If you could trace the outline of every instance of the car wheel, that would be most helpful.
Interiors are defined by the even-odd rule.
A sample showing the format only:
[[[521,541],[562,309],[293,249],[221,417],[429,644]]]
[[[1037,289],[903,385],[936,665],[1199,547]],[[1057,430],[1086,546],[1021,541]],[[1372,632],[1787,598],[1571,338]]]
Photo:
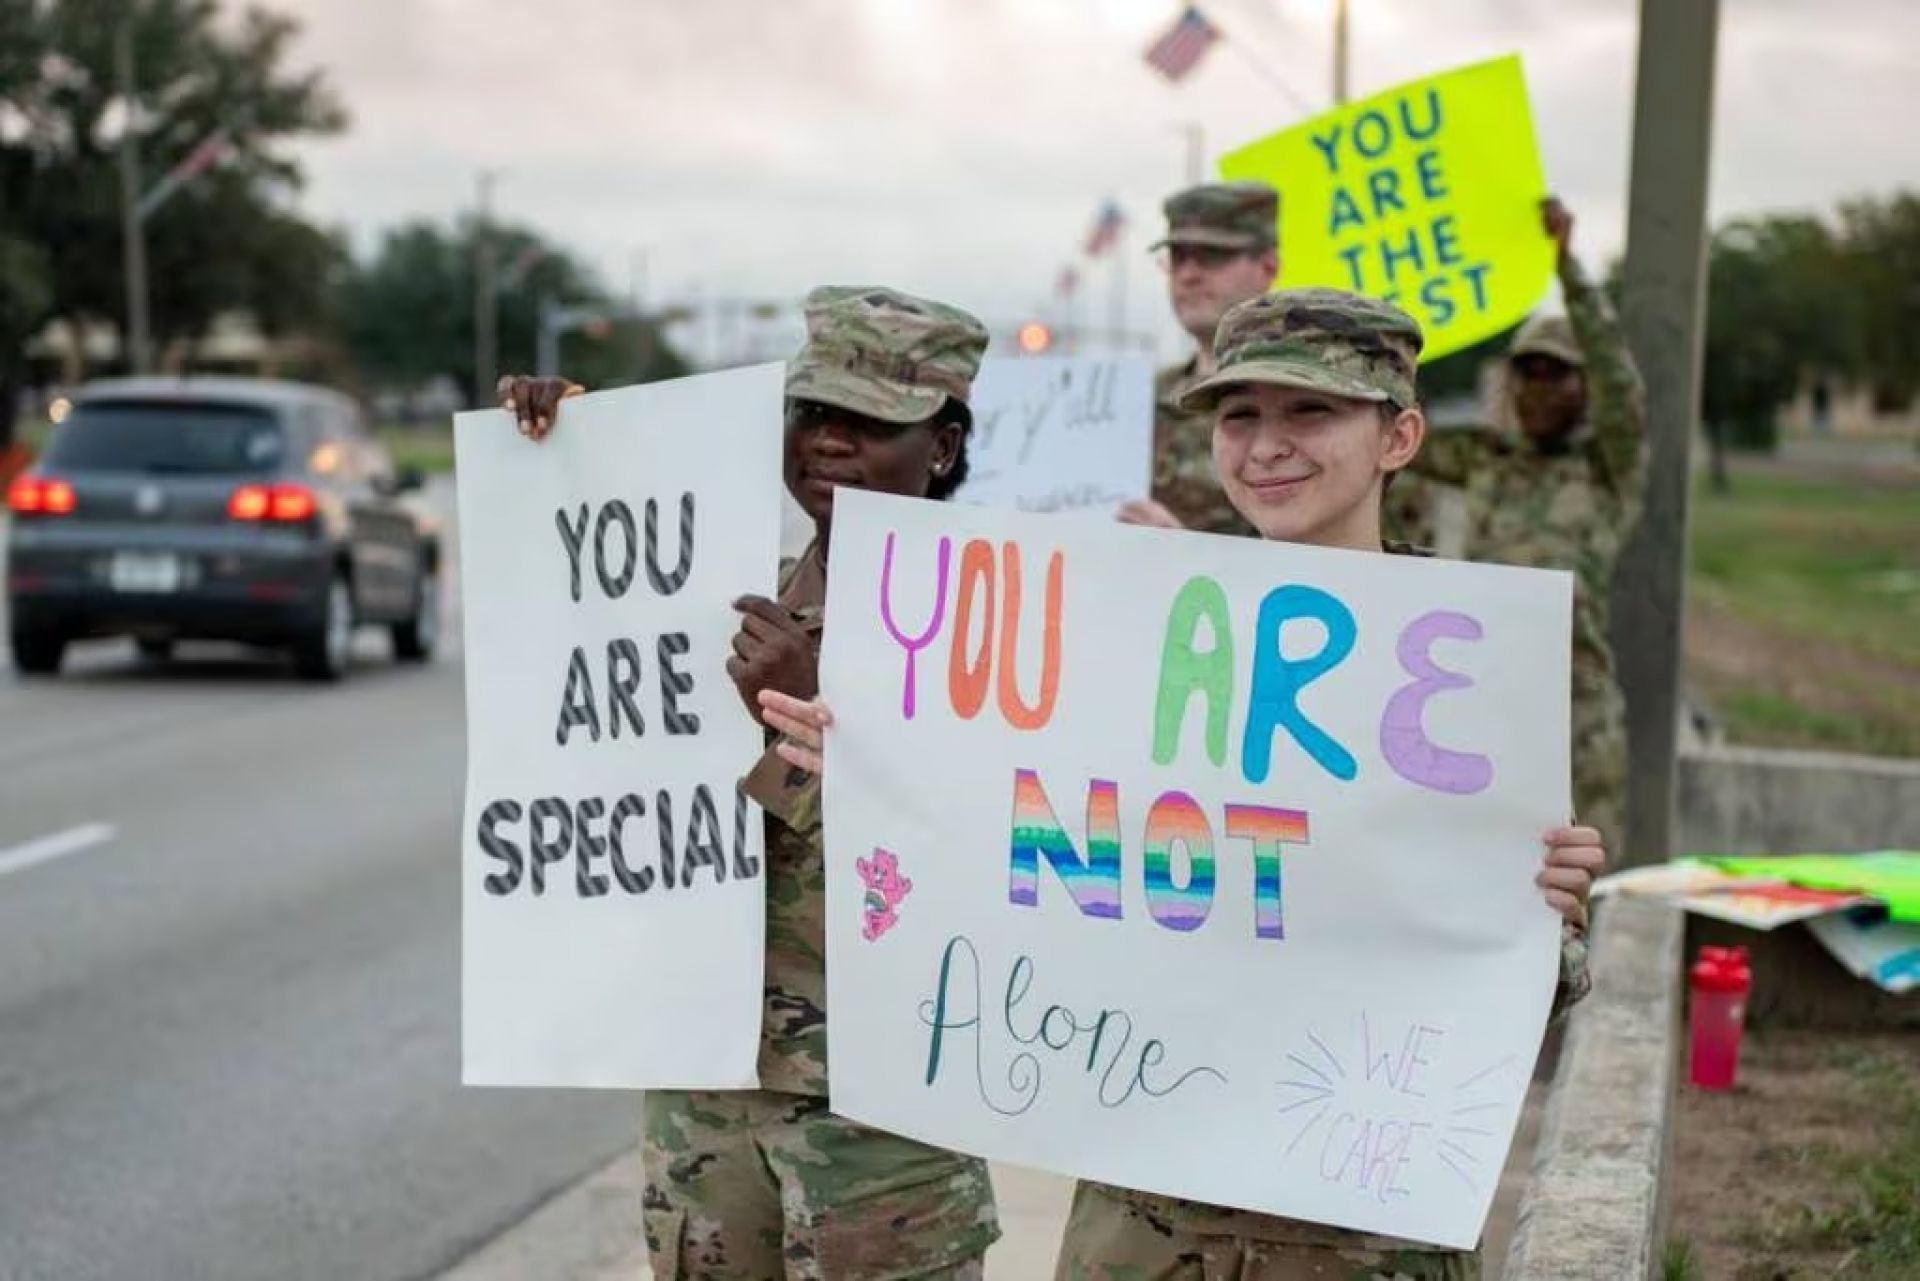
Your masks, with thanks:
[[[409,618],[392,626],[393,647],[396,658],[402,661],[416,663],[430,661],[437,645],[440,623],[440,590],[437,572],[428,569],[421,572],[417,580],[413,613]]]
[[[141,657],[146,660],[158,663],[167,661],[172,657],[174,650],[174,642],[169,638],[160,638],[144,637],[136,639],[136,646]]]
[[[335,577],[329,586],[320,616],[294,644],[294,659],[296,670],[305,679],[325,682],[338,681],[347,671],[354,627],[354,607],[350,585],[345,577]]]
[[[21,675],[52,675],[57,673],[67,644],[66,637],[47,630],[14,627],[10,639],[14,665]]]

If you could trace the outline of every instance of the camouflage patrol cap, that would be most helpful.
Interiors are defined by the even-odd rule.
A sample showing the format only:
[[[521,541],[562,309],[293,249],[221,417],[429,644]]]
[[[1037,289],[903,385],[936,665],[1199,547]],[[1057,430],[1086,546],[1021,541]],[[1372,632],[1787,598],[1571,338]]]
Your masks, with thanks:
[[[1156,249],[1171,245],[1208,246],[1257,252],[1273,248],[1277,240],[1278,192],[1271,186],[1258,180],[1199,184],[1176,193],[1163,202],[1168,224],[1168,234],[1149,248]]]
[[[1521,326],[1512,343],[1508,355],[1509,361],[1532,355],[1546,356],[1576,368],[1585,368],[1585,357],[1569,320],[1566,316],[1535,313]]]
[[[949,396],[965,404],[988,342],[988,332],[978,319],[957,308],[881,287],[818,287],[807,296],[804,309],[809,338],[787,366],[786,396],[820,402],[890,422],[915,424],[935,414]]]
[[[1179,399],[1181,409],[1209,410],[1226,390],[1238,385],[1260,383],[1318,391],[1346,398],[1411,407],[1415,402],[1415,371],[1424,336],[1415,320],[1393,304],[1325,287],[1281,290],[1235,305],[1222,319],[1213,344],[1217,371],[1185,388]]]

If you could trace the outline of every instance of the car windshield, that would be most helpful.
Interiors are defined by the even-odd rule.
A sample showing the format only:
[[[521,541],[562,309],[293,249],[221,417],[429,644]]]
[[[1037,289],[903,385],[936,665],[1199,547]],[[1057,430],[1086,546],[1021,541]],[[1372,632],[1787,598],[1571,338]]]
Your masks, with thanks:
[[[112,401],[80,404],[51,440],[43,459],[47,466],[63,470],[198,474],[245,474],[270,472],[279,465],[287,449],[282,427],[268,411],[252,406],[216,403]]]

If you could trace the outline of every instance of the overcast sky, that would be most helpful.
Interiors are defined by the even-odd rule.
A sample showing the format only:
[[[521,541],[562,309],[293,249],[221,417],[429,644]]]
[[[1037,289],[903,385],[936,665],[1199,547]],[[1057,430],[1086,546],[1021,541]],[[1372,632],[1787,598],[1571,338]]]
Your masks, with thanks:
[[[1183,84],[1169,85],[1143,64],[1140,52],[1179,9],[1172,0],[269,0],[304,17],[298,60],[324,68],[355,116],[348,135],[306,148],[309,214],[351,228],[359,245],[408,217],[447,217],[471,204],[478,170],[500,168],[497,210],[565,242],[624,290],[636,252],[645,250],[651,301],[718,295],[794,297],[816,282],[890,283],[967,305],[997,326],[1015,325],[1048,299],[1060,268],[1074,261],[1100,198],[1111,193],[1132,217],[1126,280],[1131,324],[1164,332],[1161,278],[1143,251],[1159,225],[1159,200],[1186,177],[1186,123],[1201,126],[1209,168],[1220,153],[1293,122],[1330,101],[1330,0],[1215,0],[1204,7],[1229,36]],[[1826,209],[1842,196],[1920,184],[1920,94],[1911,60],[1920,43],[1920,4],[1910,0],[1723,0],[1711,201],[1716,219],[1750,211]],[[1547,175],[1579,216],[1579,245],[1596,265],[1624,243],[1637,0],[1352,0],[1353,95],[1512,50],[1523,54]],[[1103,321],[1110,308],[1107,264],[1085,271],[1084,304]]]

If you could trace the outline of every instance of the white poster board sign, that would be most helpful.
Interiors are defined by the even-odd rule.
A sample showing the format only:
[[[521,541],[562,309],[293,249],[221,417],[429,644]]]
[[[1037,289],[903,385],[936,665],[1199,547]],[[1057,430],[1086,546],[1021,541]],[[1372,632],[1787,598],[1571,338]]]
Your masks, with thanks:
[[[464,1079],[468,1084],[645,1088],[753,1086],[762,1008],[764,893],[762,820],[736,788],[764,745],[723,667],[738,620],[730,602],[745,592],[771,593],[777,571],[782,365],[766,365],[571,399],[557,429],[543,444],[522,439],[504,411],[465,413],[456,420],[469,767],[462,841]]]
[[[1145,358],[1117,356],[1035,356],[986,359],[975,382],[971,401],[975,426],[969,448],[971,473],[954,497],[961,502],[1033,512],[1090,511],[1109,512],[1128,500],[1145,497],[1151,486],[1153,435],[1152,367]]]
[[[1150,494],[1153,462],[1153,368],[1144,357],[1094,356],[989,357],[983,362],[969,398],[975,425],[969,444],[970,475],[953,497],[959,502],[1034,512],[1113,512],[1121,503]],[[783,506],[782,547],[784,555],[797,555],[813,537],[810,523],[790,496]]]
[[[946,1147],[1136,1188],[1458,1247],[1478,1239],[1521,1108],[1555,986],[1560,923],[1535,884],[1546,831],[1569,816],[1568,673],[1571,579],[1565,574],[1315,549],[847,493],[837,499],[822,683],[837,719],[825,766],[832,1103],[837,1113]]]

